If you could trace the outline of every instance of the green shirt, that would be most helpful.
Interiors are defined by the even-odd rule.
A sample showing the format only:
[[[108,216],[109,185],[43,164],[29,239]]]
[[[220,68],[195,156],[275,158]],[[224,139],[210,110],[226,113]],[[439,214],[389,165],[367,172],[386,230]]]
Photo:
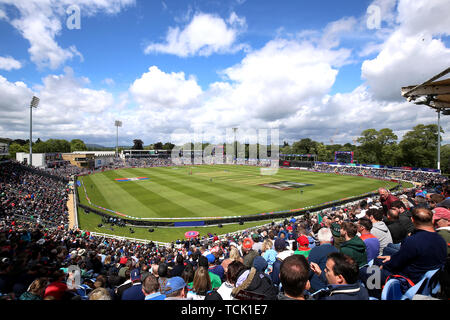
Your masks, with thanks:
[[[294,251],[294,254],[303,255],[307,260],[309,255],[309,254],[311,250],[311,249],[306,250],[302,250],[296,249],[298,250]]]
[[[209,272],[212,288],[213,289],[219,288],[221,286],[222,282],[219,276],[213,273]],[[192,288],[193,284],[193,282],[189,283],[188,282],[188,286]]]

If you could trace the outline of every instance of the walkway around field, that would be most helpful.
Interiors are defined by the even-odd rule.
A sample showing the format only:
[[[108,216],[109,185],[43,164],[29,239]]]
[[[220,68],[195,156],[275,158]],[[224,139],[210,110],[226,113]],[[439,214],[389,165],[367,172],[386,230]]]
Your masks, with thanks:
[[[69,217],[69,229],[74,229],[78,228],[76,221],[76,214],[74,204],[74,195],[73,193],[69,193],[67,205],[69,214],[68,219]]]

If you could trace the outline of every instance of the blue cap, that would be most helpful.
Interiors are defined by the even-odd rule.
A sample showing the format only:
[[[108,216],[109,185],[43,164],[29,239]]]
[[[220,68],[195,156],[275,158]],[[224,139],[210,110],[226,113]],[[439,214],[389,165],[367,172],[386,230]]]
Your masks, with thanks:
[[[167,295],[172,293],[185,287],[186,285],[185,281],[181,277],[177,276],[168,279],[165,287],[166,291],[163,293]]]
[[[261,256],[256,256],[253,261],[253,267],[254,267],[260,272],[264,272],[265,270],[268,266],[268,262]]]
[[[133,269],[130,274],[130,277],[132,281],[140,280],[141,279],[140,270],[138,269]]]
[[[425,194],[427,193],[421,192],[418,193],[416,193],[415,196],[417,197],[421,197],[425,198],[427,196]]]
[[[211,264],[214,263],[215,259],[216,259],[214,255],[213,254],[209,254],[205,257],[207,258],[209,263]]]
[[[276,251],[277,250],[284,250],[286,248],[287,244],[286,240],[285,240],[281,238],[277,238],[275,241],[274,246]]]

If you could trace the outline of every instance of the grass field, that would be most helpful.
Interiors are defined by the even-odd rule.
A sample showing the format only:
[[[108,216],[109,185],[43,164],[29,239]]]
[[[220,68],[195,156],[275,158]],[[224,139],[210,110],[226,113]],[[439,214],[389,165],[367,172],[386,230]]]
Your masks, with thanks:
[[[142,218],[220,217],[244,215],[301,208],[376,190],[379,186],[394,185],[383,181],[358,177],[280,169],[276,175],[262,176],[258,167],[217,165],[215,166],[175,167],[141,168],[116,170],[99,173],[81,178],[91,202],[96,205],[119,212],[128,216]],[[260,185],[274,183],[282,181],[310,184],[310,186],[285,190],[280,190]],[[114,179],[148,177],[148,180],[118,182]],[[80,196],[82,204],[88,204],[85,198]]]
[[[394,186],[394,183],[367,178],[292,170],[280,169],[276,175],[267,176],[261,175],[259,167],[221,165],[209,166],[198,166],[145,168],[113,170],[79,178],[85,187],[92,204],[116,211],[131,217],[142,218],[172,218],[221,217],[245,215],[301,208],[376,190],[380,186]],[[143,237],[161,241],[170,241],[182,237],[185,232],[193,228],[175,230],[163,228],[158,228],[155,233],[150,234],[145,230]],[[101,219],[93,214],[79,214],[80,225],[87,230],[107,233],[105,229],[94,230]],[[282,190],[261,185],[266,184],[275,184],[281,181],[310,184],[306,186]],[[243,227],[235,224],[231,229],[208,227],[211,233],[219,232],[224,234]],[[148,177],[148,180],[118,182],[114,179]],[[88,204],[83,188],[79,188],[79,197],[82,204]],[[251,224],[247,223],[246,227],[263,224],[261,221]],[[126,228],[121,235],[129,235]],[[160,230],[167,230],[160,234],[156,234]],[[138,233],[132,235],[138,238]]]

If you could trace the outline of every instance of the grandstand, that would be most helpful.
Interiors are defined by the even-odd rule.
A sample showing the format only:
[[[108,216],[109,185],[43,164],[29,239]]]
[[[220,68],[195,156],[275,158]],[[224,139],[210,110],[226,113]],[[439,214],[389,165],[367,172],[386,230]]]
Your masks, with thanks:
[[[269,237],[271,233],[280,236],[280,231],[287,232],[287,242],[290,248],[296,244],[296,233],[300,226],[306,226],[308,235],[312,239],[318,235],[311,227],[327,217],[343,216],[344,221],[357,221],[355,216],[359,214],[360,202],[369,200],[381,209],[378,194],[365,195],[359,199],[351,199],[338,203],[329,203],[325,206],[313,207],[300,211],[274,217],[271,221],[261,222],[252,227],[247,223],[245,231],[229,232],[217,235],[210,232],[192,239],[184,239],[180,236],[177,241],[161,242],[136,238],[124,219],[103,218],[102,223],[117,228],[123,228],[132,232],[127,236],[115,236],[111,234],[80,230],[77,226],[79,216],[87,213],[79,212],[76,216],[77,207],[72,196],[76,190],[69,182],[74,169],[69,166],[65,168],[56,168],[51,171],[33,168],[13,162],[1,164],[0,189],[2,207],[1,218],[1,234],[9,233],[8,242],[14,242],[30,232],[30,244],[35,242],[52,248],[51,244],[59,238],[79,239],[72,244],[70,240],[61,253],[68,252],[59,256],[59,249],[42,252],[62,268],[72,261],[83,261],[97,255],[104,258],[110,254],[119,266],[124,257],[132,258],[133,251],[124,251],[118,255],[111,251],[110,245],[121,246],[131,249],[134,243],[139,243],[153,265],[159,265],[164,256],[172,269],[176,264],[170,257],[180,254],[189,263],[195,263],[187,249],[204,248],[212,251],[218,244],[222,249],[218,253],[217,258],[220,262],[228,257],[230,246],[235,241],[243,251],[245,239],[252,238],[254,244]],[[427,191],[446,194],[446,178],[434,172],[393,169],[371,168],[360,166],[335,166],[318,163],[310,171],[334,172],[339,174],[362,175],[387,179],[401,179],[406,178],[411,181],[420,182],[420,189],[422,193]],[[398,189],[392,193],[397,197],[405,195],[408,204],[417,206],[419,200],[417,187],[406,189]],[[1,288],[4,299],[25,297],[27,285]],[[93,284],[78,287],[76,293],[67,291],[68,296],[62,296],[57,299],[72,299],[76,297],[89,300],[89,293],[95,289]],[[87,272],[86,277],[101,277],[101,269],[95,269],[82,271]],[[112,299],[121,299],[114,287],[107,285],[111,290]],[[8,266],[8,257],[2,254],[2,267]],[[130,266],[144,268],[140,262],[134,262]],[[23,185],[20,181],[28,181],[32,184]],[[47,203],[53,203],[50,212]],[[43,236],[43,230],[47,230],[47,236]],[[16,250],[22,250],[23,243]],[[96,243],[92,247],[89,243]]]
[[[8,156],[9,154],[9,145],[12,139],[0,138],[0,159],[5,156]]]
[[[313,154],[280,154],[279,166],[283,167],[287,167],[308,168],[312,168],[317,160],[317,155]]]

